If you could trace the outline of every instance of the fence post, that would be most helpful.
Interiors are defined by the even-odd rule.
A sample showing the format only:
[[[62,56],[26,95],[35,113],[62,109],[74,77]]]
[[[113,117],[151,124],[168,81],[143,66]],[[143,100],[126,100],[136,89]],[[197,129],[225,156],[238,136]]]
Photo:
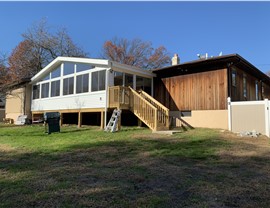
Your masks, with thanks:
[[[270,136],[269,127],[269,104],[268,99],[263,100],[265,101],[265,135],[269,137]]]
[[[229,97],[227,98],[228,112],[228,130],[231,131],[232,131],[232,121],[231,106],[231,98]]]

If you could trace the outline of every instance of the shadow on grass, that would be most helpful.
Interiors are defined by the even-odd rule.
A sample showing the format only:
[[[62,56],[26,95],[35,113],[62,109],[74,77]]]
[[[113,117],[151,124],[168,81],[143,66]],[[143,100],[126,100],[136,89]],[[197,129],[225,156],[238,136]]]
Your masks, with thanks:
[[[16,138],[28,136],[35,137],[53,137],[56,135],[61,135],[59,136],[66,134],[71,134],[76,133],[81,134],[82,132],[86,132],[90,130],[94,130],[95,131],[99,128],[95,127],[90,127],[78,128],[73,126],[68,128],[64,127],[62,128],[61,126],[60,131],[61,132],[55,132],[51,134],[49,134],[47,133],[47,129],[44,128],[46,127],[41,125],[21,126],[16,126],[12,125],[14,126],[8,127],[8,131],[4,131],[0,132],[0,136],[12,137],[16,137]]]
[[[0,152],[0,168],[1,174],[0,179],[0,206],[7,207],[27,207],[31,206],[42,207],[168,207],[267,207],[270,197],[269,171],[270,165],[260,162],[270,158],[267,154],[242,160],[235,156],[231,156],[227,158],[220,158],[216,152],[221,148],[228,148],[229,144],[213,136],[207,139],[190,140],[174,138],[170,139],[158,138],[154,139],[143,137],[118,141],[102,141],[69,146],[66,151],[45,153],[41,152]]]

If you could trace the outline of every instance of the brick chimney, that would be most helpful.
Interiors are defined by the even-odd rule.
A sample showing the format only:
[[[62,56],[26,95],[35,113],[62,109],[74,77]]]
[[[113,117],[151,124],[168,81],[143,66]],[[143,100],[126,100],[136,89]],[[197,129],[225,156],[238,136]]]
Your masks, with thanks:
[[[180,57],[179,59],[178,54],[174,54],[174,56],[172,58],[172,65],[176,65],[180,64]]]

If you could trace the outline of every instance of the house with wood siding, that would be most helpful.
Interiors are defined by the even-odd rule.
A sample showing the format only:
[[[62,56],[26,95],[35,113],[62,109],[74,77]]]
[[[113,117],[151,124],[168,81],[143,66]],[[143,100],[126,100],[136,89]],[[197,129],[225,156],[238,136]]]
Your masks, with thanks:
[[[177,63],[171,66],[152,70],[156,76],[154,79],[154,98],[170,109],[170,115],[174,120],[174,125],[179,126],[185,123],[194,127],[204,127],[228,129],[228,105],[227,101],[229,96],[230,101],[247,101],[262,100],[270,97],[270,78],[238,54],[233,54],[208,58],[204,58],[189,62],[183,63]]]
[[[141,122],[153,130],[167,130],[174,127],[183,126],[218,128],[228,129],[228,101],[243,101],[262,100],[270,97],[270,78],[238,54],[231,54],[222,56],[201,58],[197,60],[183,63],[178,63],[179,57],[175,56],[172,66],[156,69],[149,71],[107,60],[99,59],[58,57],[31,79],[30,85],[32,89],[31,100],[32,121],[40,120],[45,112],[61,112],[61,124],[94,125],[100,125],[102,129],[107,124],[114,109],[122,109],[121,125],[136,125]]]

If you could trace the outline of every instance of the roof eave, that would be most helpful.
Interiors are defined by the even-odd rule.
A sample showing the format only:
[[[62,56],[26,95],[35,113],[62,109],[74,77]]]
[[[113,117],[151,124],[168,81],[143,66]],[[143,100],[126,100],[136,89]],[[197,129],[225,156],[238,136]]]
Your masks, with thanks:
[[[152,72],[152,71],[144,69],[138,67],[125,64],[117,63],[119,62],[110,61],[111,65],[110,66],[118,68],[126,69],[126,70],[139,73],[139,74],[143,74],[149,76],[154,77],[157,75]]]
[[[198,60],[187,62],[180,64],[162,68],[152,70],[152,72],[158,74],[163,74],[163,76],[165,72],[171,76],[175,73],[177,74],[180,69],[190,68],[198,66],[203,67],[205,67],[207,64],[212,65],[217,61],[220,66],[222,65],[226,65],[231,62],[236,66],[240,66],[242,63],[246,68],[243,69],[248,73],[252,74],[263,81],[267,82],[270,86],[270,78],[256,67],[241,56],[240,55],[236,53],[237,54],[232,54],[216,57],[206,59],[202,60]]]
[[[169,66],[161,68],[151,70],[152,72],[156,72],[168,69],[181,67],[183,66],[195,64],[205,63],[213,61],[218,60],[226,59],[238,56],[243,59],[240,55],[236,54],[229,54],[227,55],[219,56],[211,58],[212,57],[205,59],[200,59],[187,62],[186,62],[176,65]]]

